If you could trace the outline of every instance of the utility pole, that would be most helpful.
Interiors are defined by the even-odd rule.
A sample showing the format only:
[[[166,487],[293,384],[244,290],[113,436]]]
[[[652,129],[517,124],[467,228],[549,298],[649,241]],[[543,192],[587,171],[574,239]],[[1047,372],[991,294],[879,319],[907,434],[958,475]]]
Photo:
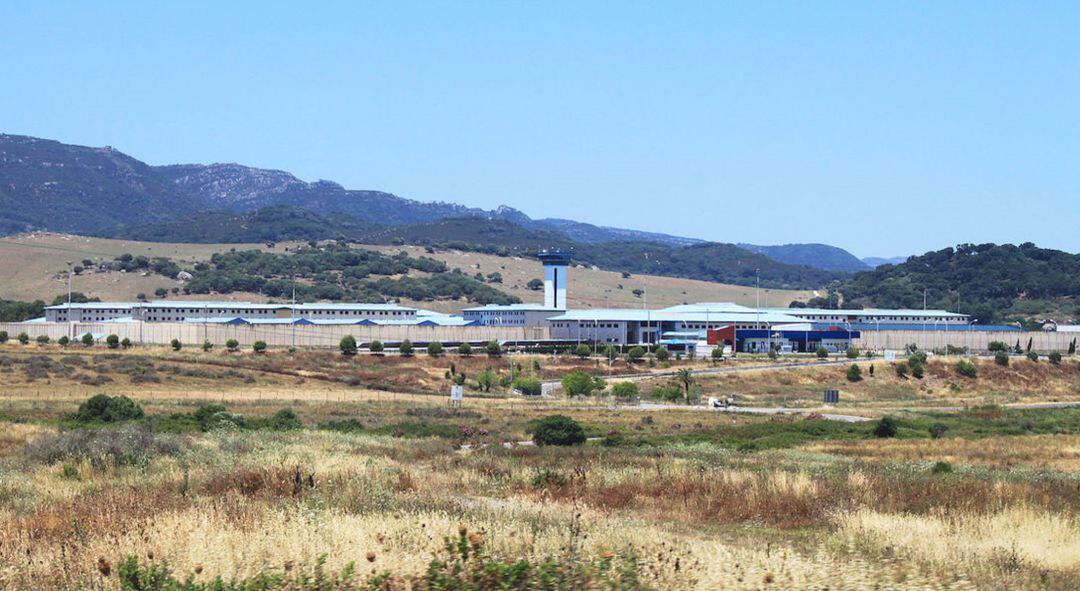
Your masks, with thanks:
[[[291,334],[291,348],[295,349],[296,343],[296,321],[295,317],[296,307],[296,296],[295,273],[292,274],[292,290],[290,314]]]
[[[72,307],[72,287],[73,265],[72,261],[67,261],[68,271],[68,283],[67,304],[68,338],[72,340],[74,339],[74,325]]]

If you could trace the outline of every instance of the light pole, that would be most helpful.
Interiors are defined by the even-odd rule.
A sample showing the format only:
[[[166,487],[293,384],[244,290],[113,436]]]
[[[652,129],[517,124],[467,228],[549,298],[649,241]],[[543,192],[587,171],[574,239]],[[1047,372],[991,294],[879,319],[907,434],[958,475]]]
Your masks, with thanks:
[[[67,315],[68,325],[68,338],[72,340],[74,339],[74,327],[72,305],[72,287],[73,265],[72,261],[67,261],[68,271]]]

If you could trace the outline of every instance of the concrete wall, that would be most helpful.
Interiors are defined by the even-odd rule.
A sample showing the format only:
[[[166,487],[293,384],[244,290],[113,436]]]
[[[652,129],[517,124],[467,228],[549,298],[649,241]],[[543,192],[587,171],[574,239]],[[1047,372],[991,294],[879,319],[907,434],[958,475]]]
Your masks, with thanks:
[[[75,323],[73,333],[79,335],[89,332],[96,335],[116,334],[120,338],[129,338],[132,342],[148,344],[168,344],[174,337],[186,345],[201,345],[206,339],[220,348],[229,339],[236,339],[243,346],[249,346],[260,339],[272,347],[338,347],[341,337],[352,334],[362,346],[376,339],[388,343],[409,339],[415,343],[438,341],[445,343],[468,341],[473,342],[550,339],[547,327],[456,327],[434,326],[317,326],[293,325],[223,325],[188,323],[133,323]],[[69,333],[68,323],[0,323],[0,331],[7,331],[11,340],[24,331],[33,339],[41,334],[48,335],[53,341]]]
[[[931,350],[937,348],[943,348],[948,344],[958,347],[966,347],[975,352],[984,352],[991,341],[1003,341],[1011,347],[1019,340],[1021,347],[1026,348],[1029,339],[1032,339],[1032,349],[1041,352],[1057,351],[1066,352],[1071,341],[1079,336],[1075,333],[1060,332],[1009,332],[971,331],[960,329],[945,331],[902,331],[898,330],[886,331],[862,330],[860,339],[853,339],[854,346],[864,349],[882,350],[886,349],[901,350],[909,343],[915,343],[922,349]]]

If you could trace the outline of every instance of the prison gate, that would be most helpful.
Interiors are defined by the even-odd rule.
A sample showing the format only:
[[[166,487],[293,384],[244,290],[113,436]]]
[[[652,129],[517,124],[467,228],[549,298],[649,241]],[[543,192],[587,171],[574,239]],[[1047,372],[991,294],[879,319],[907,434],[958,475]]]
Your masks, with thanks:
[[[26,333],[32,341],[40,335],[47,335],[53,342],[65,335],[75,339],[88,332],[101,342],[106,336],[115,334],[120,339],[128,338],[132,343],[165,345],[176,339],[188,346],[200,345],[206,341],[222,347],[229,339],[235,339],[242,346],[250,347],[257,341],[263,341],[270,347],[337,348],[343,335],[352,335],[361,347],[376,340],[392,345],[408,339],[418,346],[435,341],[450,345],[462,342],[481,343],[493,340],[509,342],[543,340],[551,338],[547,327],[474,326],[465,327],[443,326],[313,325],[247,324],[227,325],[223,324],[175,323],[156,322],[150,323],[130,322],[119,323],[0,323],[0,331],[6,331],[13,341],[19,333]]]

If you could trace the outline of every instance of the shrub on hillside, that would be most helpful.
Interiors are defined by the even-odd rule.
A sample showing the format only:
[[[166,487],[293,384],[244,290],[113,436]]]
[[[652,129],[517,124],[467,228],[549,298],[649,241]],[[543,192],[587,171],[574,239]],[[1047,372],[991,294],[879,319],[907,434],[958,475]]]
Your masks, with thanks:
[[[988,344],[988,350],[991,352],[1009,352],[1009,347],[1006,343],[999,341],[993,341]]]
[[[1054,351],[1048,354],[1048,359],[1051,364],[1056,365],[1060,365],[1062,358],[1061,352]]]
[[[497,357],[502,355],[503,349],[501,345],[498,341],[493,339],[485,345],[485,350],[486,354],[490,357]]]
[[[9,335],[7,331],[0,331],[0,344],[2,344],[6,343],[9,339]]]
[[[404,339],[400,344],[398,348],[399,353],[404,356],[409,357],[414,354],[414,347],[410,339]]]
[[[542,394],[542,385],[539,379],[530,377],[518,377],[513,380],[512,387],[523,395],[538,396]]]
[[[170,341],[170,345],[173,351],[180,351],[182,347],[182,343],[177,339],[176,340],[175,338]]]
[[[70,343],[70,338],[65,335],[60,337],[57,341],[58,344],[62,347],[67,347]]]
[[[119,337],[115,334],[111,334],[106,337],[106,343],[108,348],[112,349],[116,349],[119,347],[120,341]]]
[[[584,359],[590,357],[593,351],[584,343],[580,343],[574,348],[573,353],[580,358]]]
[[[471,345],[467,342],[463,342],[458,346],[457,351],[459,355],[467,357],[471,356],[473,352]]]
[[[115,428],[81,429],[39,437],[26,445],[22,452],[26,458],[44,464],[52,464],[62,461],[88,461],[94,470],[101,471],[120,466],[142,466],[157,456],[180,454],[182,441],[172,436],[154,434],[146,424]]]
[[[639,361],[644,357],[645,353],[645,349],[640,346],[634,346],[629,349],[627,353],[627,357],[628,361],[633,362]]]
[[[829,357],[829,353],[827,349],[823,346],[819,346],[816,350],[816,356],[820,359],[826,359]]]
[[[51,338],[47,335],[39,335],[35,340],[38,345],[47,345]]]
[[[438,357],[442,355],[444,350],[441,342],[437,341],[434,341],[429,343],[426,349],[427,354],[432,357]]]
[[[565,393],[569,396],[583,396],[592,394],[595,390],[602,390],[604,387],[604,381],[589,374],[583,371],[577,370],[570,373],[563,377],[562,384]]]
[[[895,370],[896,374],[899,378],[906,379],[909,372],[909,368],[906,362],[900,362],[895,365]]]
[[[1009,366],[1009,354],[1003,351],[999,351],[995,353],[994,360],[997,365],[1004,366]]]
[[[846,351],[846,357],[849,359],[856,359],[860,356],[860,350],[854,347],[849,347]]]
[[[228,339],[226,342],[226,347],[229,352],[235,352],[239,350],[239,344],[238,340],[234,339]]]
[[[264,353],[267,349],[267,342],[260,340],[254,342],[252,346],[255,353],[260,354]]]
[[[978,368],[974,363],[964,360],[959,360],[955,366],[955,370],[959,375],[973,379],[978,377]]]
[[[381,354],[384,350],[384,344],[380,340],[376,339],[369,344],[368,348],[370,352],[377,354]]]
[[[857,382],[862,380],[862,373],[860,367],[856,364],[852,364],[848,369],[846,373],[847,380],[851,382]]]
[[[279,410],[267,420],[267,427],[274,430],[287,430],[298,429],[302,427],[302,423],[291,408],[286,407]]]
[[[30,339],[29,335],[25,332],[21,332],[17,337],[18,342],[22,345],[25,345],[29,343]]]
[[[875,426],[873,433],[876,437],[883,438],[891,438],[896,436],[897,432],[897,427],[894,419],[888,416],[883,416]]]
[[[922,363],[917,362],[913,364],[909,364],[909,368],[912,376],[918,379],[923,379],[925,371]]]
[[[627,381],[622,382],[618,382],[612,385],[612,395],[619,399],[628,400],[638,398],[640,394],[639,389],[636,383]]]
[[[683,400],[683,394],[682,389],[678,386],[669,385],[667,386],[659,386],[652,389],[649,394],[650,397],[666,401],[667,402],[679,402]]]
[[[656,350],[654,354],[657,361],[663,362],[667,361],[670,357],[670,353],[668,349],[664,346],[659,346]]]
[[[356,355],[357,351],[357,343],[355,338],[351,335],[344,335],[339,342],[339,348],[342,354],[348,356]]]
[[[1026,354],[1027,358],[1031,361],[1036,362],[1038,361],[1039,357],[1038,353],[1035,351],[1029,350]]]
[[[533,441],[539,446],[550,445],[564,446],[580,444],[586,442],[586,436],[581,425],[569,417],[562,415],[552,415],[542,419],[536,423],[532,430]]]
[[[117,422],[138,419],[144,417],[144,411],[139,405],[126,396],[121,395],[113,397],[103,394],[99,394],[90,398],[80,405],[74,417],[77,422]]]

